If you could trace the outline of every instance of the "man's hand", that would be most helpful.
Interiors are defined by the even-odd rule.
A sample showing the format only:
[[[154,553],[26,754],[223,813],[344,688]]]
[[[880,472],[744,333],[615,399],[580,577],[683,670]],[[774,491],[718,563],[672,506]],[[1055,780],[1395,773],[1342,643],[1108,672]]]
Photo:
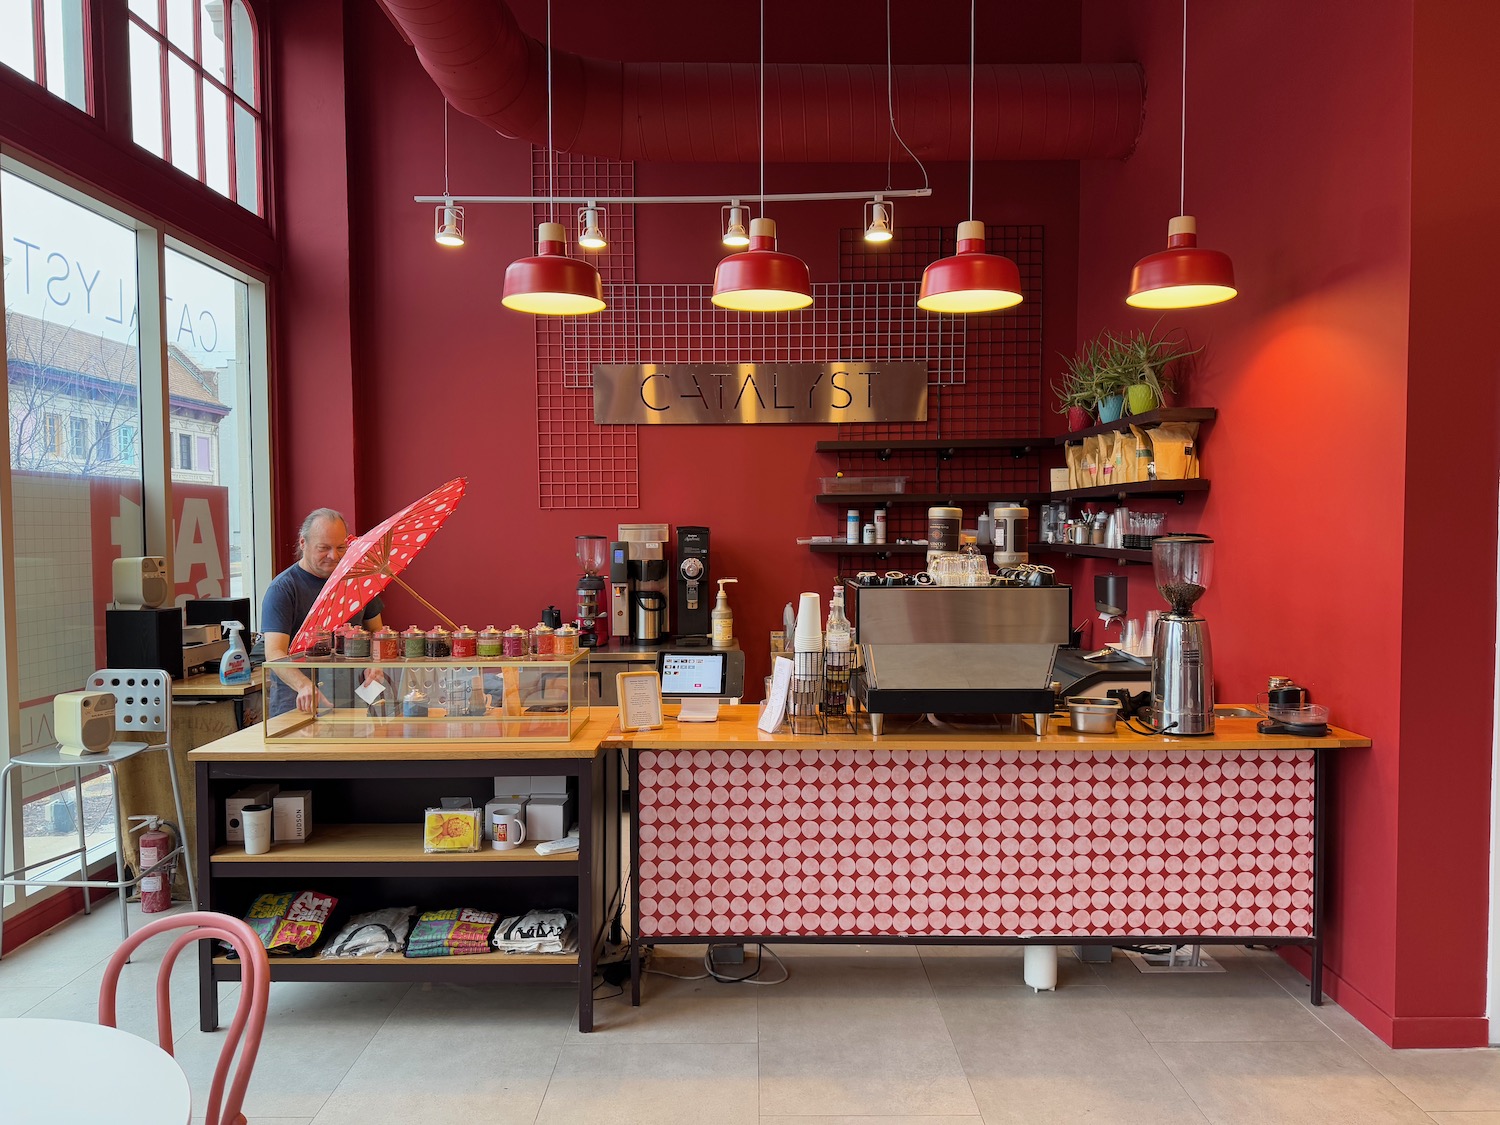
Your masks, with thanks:
[[[298,711],[315,715],[319,706],[331,707],[331,703],[316,686],[311,679],[307,679],[297,690],[296,705]]]

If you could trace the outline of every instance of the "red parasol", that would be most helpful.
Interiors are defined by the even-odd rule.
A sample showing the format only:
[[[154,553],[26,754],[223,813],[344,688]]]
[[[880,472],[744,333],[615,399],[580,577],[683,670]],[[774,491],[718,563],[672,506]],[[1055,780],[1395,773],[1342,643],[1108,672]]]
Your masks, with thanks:
[[[428,542],[461,500],[467,481],[464,477],[456,478],[407,507],[364,534],[350,539],[347,552],[329,577],[288,649],[294,655],[311,646],[313,633],[328,632],[350,620],[394,580],[440,618],[446,618],[396,577]]]

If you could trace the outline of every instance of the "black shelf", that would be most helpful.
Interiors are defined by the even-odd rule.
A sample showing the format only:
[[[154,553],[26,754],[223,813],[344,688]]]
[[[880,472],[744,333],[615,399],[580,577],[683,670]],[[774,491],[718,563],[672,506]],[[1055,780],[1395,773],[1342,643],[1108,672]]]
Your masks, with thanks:
[[[825,493],[815,496],[819,504],[860,506],[873,504],[884,505],[903,503],[956,506],[967,504],[984,504],[994,500],[1015,500],[1022,504],[1034,503],[1049,498],[1040,494],[1020,494],[1002,489],[995,489],[984,492],[861,493]]]
[[[876,556],[925,554],[929,547],[925,544],[897,544],[893,543],[877,544],[852,544],[845,542],[809,544],[810,550],[817,553]]]
[[[941,438],[923,438],[919,439],[860,439],[819,441],[814,444],[816,452],[875,452],[880,460],[888,460],[898,451],[936,451],[944,459],[965,451],[1007,451],[1017,458],[1051,444],[1048,438],[947,439]]]
[[[1107,433],[1128,431],[1131,425],[1142,427],[1152,426],[1165,422],[1207,422],[1216,419],[1217,412],[1215,408],[1163,408],[1137,415],[1126,415],[1116,421],[1097,425],[1059,435],[1054,441],[1059,445],[1080,441],[1087,437]]]
[[[1203,493],[1209,490],[1210,482],[1202,477],[1192,479],[1147,481],[1056,491],[1049,494],[1048,499],[1055,501],[1100,499],[1109,500],[1121,500],[1133,497],[1160,498],[1175,498],[1180,505],[1188,493]]]
[[[1117,548],[1091,545],[1035,542],[1028,545],[1028,553],[1049,553],[1069,556],[1103,558],[1126,564],[1148,564],[1152,562],[1152,552],[1148,550]]]

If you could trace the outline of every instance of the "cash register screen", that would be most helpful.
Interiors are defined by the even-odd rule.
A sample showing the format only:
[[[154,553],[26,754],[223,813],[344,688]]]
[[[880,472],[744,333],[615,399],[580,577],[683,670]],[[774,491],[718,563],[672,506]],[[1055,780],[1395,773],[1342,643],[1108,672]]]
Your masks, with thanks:
[[[665,652],[660,654],[661,693],[665,697],[699,696],[704,697],[723,697],[726,693],[726,656],[722,653],[707,653]]]

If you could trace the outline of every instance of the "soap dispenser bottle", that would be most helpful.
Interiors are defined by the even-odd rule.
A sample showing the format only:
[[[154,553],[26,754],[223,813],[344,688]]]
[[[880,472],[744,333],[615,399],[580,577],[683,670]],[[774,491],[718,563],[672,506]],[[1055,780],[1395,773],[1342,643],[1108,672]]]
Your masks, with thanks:
[[[736,583],[737,579],[731,577],[718,580],[718,592],[715,606],[711,612],[711,646],[715,649],[730,649],[733,644],[733,616],[724,589],[725,583]]]
[[[221,683],[225,685],[250,684],[252,677],[249,654],[244,645],[240,632],[244,628],[239,621],[225,621],[220,624],[229,634],[229,647],[221,659],[220,668]]]

